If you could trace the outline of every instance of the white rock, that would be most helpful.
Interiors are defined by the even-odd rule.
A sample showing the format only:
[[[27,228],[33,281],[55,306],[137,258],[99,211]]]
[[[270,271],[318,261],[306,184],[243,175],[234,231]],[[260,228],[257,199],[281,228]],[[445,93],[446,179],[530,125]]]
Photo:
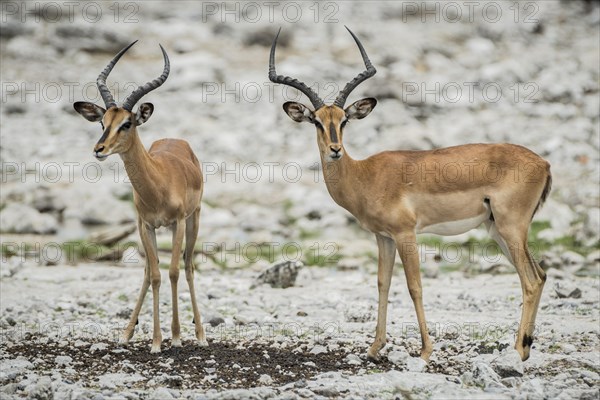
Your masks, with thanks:
[[[562,262],[568,265],[581,265],[585,263],[585,257],[580,254],[577,253],[572,251],[566,251],[561,254],[561,258]]]
[[[536,215],[535,220],[540,221],[550,221],[551,227],[560,232],[563,232],[563,236],[567,235],[570,227],[577,217],[574,211],[567,205],[556,201],[551,198],[549,198],[541,209]]]
[[[108,344],[101,342],[99,343],[95,343],[89,347],[91,348],[88,350],[92,353],[93,353],[97,351],[103,351],[107,349],[108,349]]]
[[[420,357],[408,357],[406,361],[407,369],[412,372],[423,372],[425,369],[427,365],[426,361],[424,360]]]
[[[570,354],[576,352],[577,350],[576,346],[572,345],[574,344],[567,343],[563,343],[565,344],[561,344],[560,346],[565,354]]]
[[[174,397],[168,389],[161,387],[152,392],[148,398],[150,400],[167,400],[174,399]]]
[[[348,354],[345,359],[346,362],[351,365],[361,365],[362,363],[362,361],[358,355],[354,354]]]
[[[273,380],[270,375],[265,374],[261,374],[258,381],[261,384],[267,386],[271,385],[273,382]]]
[[[56,356],[54,360],[58,367],[59,366],[67,366],[72,363],[72,358],[68,356]]]
[[[18,233],[23,234],[27,233],[42,234],[48,234],[55,233],[58,228],[58,223],[55,217],[49,214],[44,214],[39,212],[33,208],[23,204],[11,203],[0,211],[0,230],[3,232]]]
[[[315,355],[323,353],[327,353],[327,351],[328,351],[326,347],[321,345],[316,345],[311,349],[310,353]]]
[[[499,376],[503,378],[519,376],[523,376],[524,371],[523,364],[518,353],[512,349],[508,349],[497,358],[492,361],[491,365],[495,372],[497,372]]]
[[[480,386],[485,388],[502,386],[500,383],[500,377],[490,366],[483,362],[475,362],[472,367],[471,374],[474,383]]]
[[[127,202],[118,200],[110,195],[98,196],[91,196],[86,199],[82,199],[79,216],[82,223],[91,225],[106,224],[119,224],[127,222],[132,222],[136,220],[135,212],[132,204]],[[110,209],[110,213],[105,211]]]
[[[580,289],[572,282],[568,281],[557,281],[554,286],[555,292],[559,298],[581,298],[582,293]]]
[[[407,361],[410,357],[409,353],[405,350],[404,349],[400,350],[394,350],[388,353],[387,357],[389,361],[396,365],[403,365],[407,363]]]

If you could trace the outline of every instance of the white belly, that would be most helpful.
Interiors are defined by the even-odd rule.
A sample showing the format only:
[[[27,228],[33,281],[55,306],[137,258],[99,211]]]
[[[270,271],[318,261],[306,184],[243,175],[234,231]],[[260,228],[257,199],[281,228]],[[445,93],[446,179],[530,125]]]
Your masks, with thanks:
[[[491,212],[488,208],[485,212],[470,218],[439,223],[426,226],[417,226],[417,233],[429,233],[447,236],[452,235],[456,235],[464,233],[479,226],[480,224],[489,219]]]

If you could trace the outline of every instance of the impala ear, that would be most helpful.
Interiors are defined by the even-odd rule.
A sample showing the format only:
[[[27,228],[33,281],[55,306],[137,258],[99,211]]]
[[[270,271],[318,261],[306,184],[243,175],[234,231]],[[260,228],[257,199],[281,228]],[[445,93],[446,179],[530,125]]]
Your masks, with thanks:
[[[374,98],[366,98],[359,100],[349,106],[345,109],[345,113],[348,119],[361,119],[365,117],[373,110],[377,103],[377,100]]]
[[[101,121],[106,111],[105,109],[99,106],[89,102],[75,102],[73,105],[75,110],[86,119],[91,122],[96,122]]]
[[[149,119],[153,112],[154,107],[152,103],[142,103],[139,107],[136,114],[136,124],[137,126],[141,125],[147,121]]]
[[[302,122],[306,121],[313,122],[314,120],[314,112],[307,107],[300,103],[294,102],[287,102],[282,105],[284,110],[291,119],[297,122]]]

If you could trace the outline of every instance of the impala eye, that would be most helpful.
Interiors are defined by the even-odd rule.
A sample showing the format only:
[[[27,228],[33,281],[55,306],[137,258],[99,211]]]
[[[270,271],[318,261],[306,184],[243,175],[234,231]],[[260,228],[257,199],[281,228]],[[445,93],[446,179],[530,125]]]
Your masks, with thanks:
[[[102,121],[100,121],[101,127],[103,131],[105,129],[104,125]]]
[[[343,129],[345,127],[348,122],[348,120],[344,120],[343,122],[342,120],[341,127]]]
[[[121,126],[119,130],[129,130],[131,127],[131,122],[127,122],[125,123]]]
[[[324,129],[321,123],[317,121],[314,122],[314,123],[318,130],[319,129],[321,130],[324,131]]]

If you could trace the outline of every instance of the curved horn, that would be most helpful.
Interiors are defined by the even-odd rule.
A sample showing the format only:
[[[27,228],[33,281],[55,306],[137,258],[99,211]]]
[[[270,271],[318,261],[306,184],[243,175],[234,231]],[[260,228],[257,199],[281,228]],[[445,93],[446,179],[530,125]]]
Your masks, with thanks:
[[[131,111],[133,107],[142,97],[151,91],[161,86],[166,80],[169,74],[170,70],[170,64],[168,56],[164,48],[159,44],[160,47],[163,54],[165,66],[162,74],[157,78],[150,82],[149,82],[142,86],[140,86],[127,98],[123,104],[123,108],[129,111]]]
[[[276,74],[275,65],[275,50],[278,38],[281,31],[281,28],[280,28],[273,42],[270,53],[269,66],[269,79],[275,83],[279,83],[293,87],[299,90],[308,97],[316,110],[324,106],[324,102],[320,98],[312,89],[302,82],[298,81],[297,79],[286,76]]]
[[[111,61],[99,75],[96,81],[101,96],[105,103],[107,109],[116,106],[116,103],[110,91],[106,85],[106,80],[109,74],[112,70],[114,66],[125,52],[134,45],[138,41],[136,40],[121,50]]]
[[[367,79],[375,75],[376,71],[368,57],[364,48],[359,40],[355,34],[346,26],[345,26],[354,39],[359,49],[365,64],[366,70],[358,75],[346,85],[342,91],[341,90],[339,94],[333,104],[343,109],[343,107],[347,98],[352,91],[361,83]]]

